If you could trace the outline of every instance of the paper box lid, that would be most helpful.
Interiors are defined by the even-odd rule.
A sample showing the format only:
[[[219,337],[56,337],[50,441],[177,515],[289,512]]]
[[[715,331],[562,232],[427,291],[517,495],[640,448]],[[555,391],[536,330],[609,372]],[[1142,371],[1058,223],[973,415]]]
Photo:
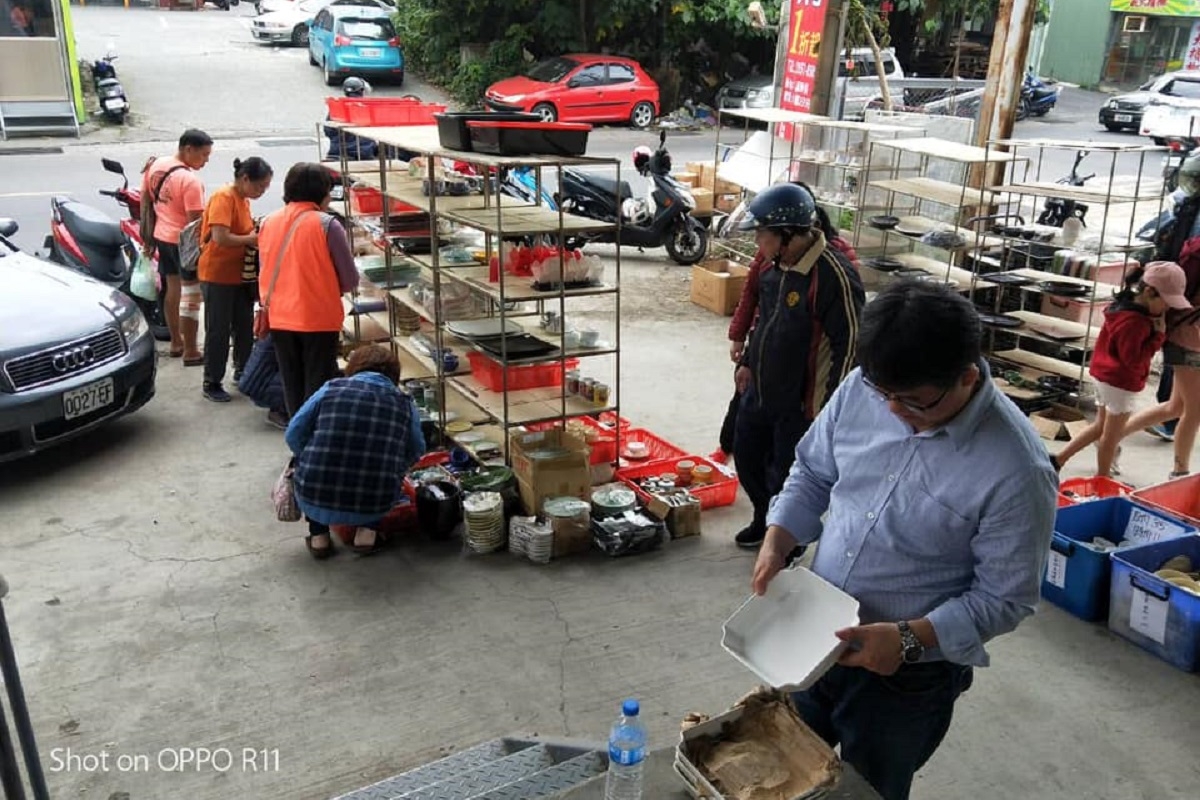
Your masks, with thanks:
[[[763,596],[751,596],[723,625],[722,647],[767,684],[775,688],[806,689],[816,682],[839,658],[846,645],[835,636],[835,631],[859,624],[859,605],[857,600],[805,568],[798,567],[782,571],[772,580]]]

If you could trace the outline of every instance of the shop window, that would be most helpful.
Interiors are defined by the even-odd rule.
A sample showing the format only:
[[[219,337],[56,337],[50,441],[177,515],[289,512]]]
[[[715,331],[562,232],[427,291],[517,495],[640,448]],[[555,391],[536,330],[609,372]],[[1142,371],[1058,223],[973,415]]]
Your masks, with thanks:
[[[53,0],[0,0],[0,37],[56,37],[56,27],[52,4]]]

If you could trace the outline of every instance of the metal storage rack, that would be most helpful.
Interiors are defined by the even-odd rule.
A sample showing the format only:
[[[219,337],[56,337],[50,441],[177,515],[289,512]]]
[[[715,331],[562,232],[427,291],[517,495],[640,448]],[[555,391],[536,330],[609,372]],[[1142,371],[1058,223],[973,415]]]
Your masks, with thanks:
[[[539,192],[547,170],[560,183],[565,166],[614,168],[620,182],[620,160],[607,158],[527,156],[499,156],[441,148],[436,126],[366,128],[350,126],[345,132],[374,141],[380,146],[379,163],[371,173],[355,173],[356,182],[379,190],[385,201],[377,224],[352,214],[353,224],[377,242],[387,239],[392,200],[415,207],[430,214],[430,254],[401,253],[389,243],[383,250],[389,275],[400,258],[417,265],[433,286],[433,308],[416,301],[408,287],[387,288],[390,343],[401,359],[405,379],[424,378],[437,381],[437,413],[444,437],[453,440],[456,435],[445,430],[445,412],[450,411],[472,424],[491,441],[499,441],[507,461],[509,453],[509,430],[520,425],[558,422],[620,410],[620,247],[615,252],[615,274],[596,287],[568,288],[560,282],[557,289],[542,291],[532,287],[531,280],[506,274],[502,241],[546,236],[561,248],[569,237],[616,230],[620,222],[603,222],[525,202],[499,192],[492,178],[483,179],[483,193],[464,196],[425,195],[422,177],[412,177],[407,169],[392,169],[386,154],[388,146],[416,153],[426,176],[436,175],[443,159],[471,164],[487,177],[519,166],[534,169]],[[568,299],[608,297],[612,300],[614,327],[611,347],[568,347],[565,327],[556,334],[525,331],[558,346],[556,354],[525,358],[508,358],[508,338],[502,336],[498,358],[448,331],[443,294],[450,284],[478,299],[482,317],[497,320],[503,331],[513,319],[541,317],[551,305],[565,321]],[[565,379],[561,386],[510,390],[508,367],[556,363],[565,372],[568,360],[580,359],[582,368],[595,358],[611,359],[610,399],[601,405],[568,394]],[[442,359],[423,352],[405,335],[397,335],[396,318],[404,309],[421,316],[421,331],[433,339],[435,356],[452,347],[459,354],[475,348],[501,369],[503,392],[492,392],[473,376],[465,357],[456,369],[448,372]],[[500,281],[489,282],[489,265],[442,263],[443,230],[453,225],[483,233],[486,251],[499,259]]]
[[[719,126],[714,159],[714,175],[726,156],[749,139],[751,122],[765,123],[771,138],[765,161],[772,179],[784,174],[791,179],[804,181],[814,190],[816,202],[822,206],[838,228],[844,231],[856,230],[855,246],[861,254],[871,254],[881,245],[881,240],[869,240],[858,231],[857,221],[865,212],[882,208],[877,194],[868,195],[867,183],[871,175],[886,165],[876,164],[871,153],[871,143],[877,139],[918,135],[921,130],[903,126],[839,120],[803,113],[773,108],[769,109],[728,109],[718,112],[718,125],[724,116],[744,120],[741,142],[722,141]],[[714,239],[719,248],[743,257],[754,248],[744,241]],[[789,141],[778,136],[780,125],[791,125],[802,130]],[[851,215],[854,219],[847,225],[846,215]]]
[[[998,201],[995,194],[971,185],[972,171],[1014,161],[1016,157],[1007,153],[929,137],[872,141],[871,163],[876,163],[876,152],[881,150],[880,161],[887,161],[891,167],[888,178],[868,181],[867,189],[882,191],[889,198],[884,208],[887,214],[904,218],[909,224],[931,230],[953,231],[961,237],[963,243],[953,247],[922,243],[923,233],[905,233],[895,228],[877,231],[882,240],[879,255],[894,258],[908,268],[922,270],[962,290],[972,291],[993,286],[977,275],[974,256],[983,248],[1002,243],[999,239],[978,235],[976,230],[964,226],[964,216],[969,218]],[[856,240],[862,238],[864,226],[870,226],[860,215],[856,222]],[[906,176],[901,173],[914,171],[918,174]]]
[[[1037,245],[1009,235],[978,231],[979,265],[990,272],[1005,271],[1035,282],[1020,286],[996,286],[995,309],[1008,308],[1007,314],[1022,321],[1022,328],[988,330],[991,354],[997,359],[1041,375],[1050,375],[1077,380],[1083,396],[1090,353],[1102,321],[1103,307],[1124,281],[1124,276],[1139,263],[1135,255],[1151,245],[1134,237],[1136,227],[1161,213],[1164,201],[1161,177],[1146,175],[1147,157],[1153,155],[1155,164],[1166,149],[1154,146],[1029,139],[1010,139],[989,141],[987,152],[1007,154],[1008,173],[1000,182],[977,191],[1024,220],[1036,220],[1046,199],[1059,198],[1089,204],[1088,226],[1079,241],[1070,246],[1052,241],[1040,245],[1051,251],[1057,246],[1096,260],[1089,276],[1066,275],[1030,266]],[[1108,156],[1098,185],[1070,186],[1042,177],[1047,153],[1054,150]],[[1086,305],[1086,318],[1078,320],[1042,313],[1050,296],[1039,282],[1056,281],[1081,286],[1087,294],[1069,299]],[[1101,280],[1100,269],[1121,267],[1117,281]],[[1118,175],[1119,168],[1133,169],[1132,175]],[[1047,335],[1036,328],[1053,329],[1055,335]],[[1023,348],[1021,343],[1036,342],[1034,349]],[[1031,302],[1039,303],[1037,310],[1028,307]],[[1016,292],[1016,298],[1007,298],[1008,291]]]

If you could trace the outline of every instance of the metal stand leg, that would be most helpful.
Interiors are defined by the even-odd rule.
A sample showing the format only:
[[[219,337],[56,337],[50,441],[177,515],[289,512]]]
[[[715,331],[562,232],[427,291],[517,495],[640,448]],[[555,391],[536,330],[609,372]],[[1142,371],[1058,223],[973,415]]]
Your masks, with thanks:
[[[22,749],[30,786],[35,800],[49,800],[49,795],[37,750],[35,737],[29,716],[12,643],[3,609],[2,599],[7,593],[7,583],[0,577],[0,670],[6,685],[18,738]],[[11,759],[12,770],[17,779],[17,794],[10,796],[22,800],[24,795],[20,788],[11,742],[8,736],[6,724],[0,723],[0,733],[5,741],[0,743],[0,757],[6,762]],[[6,763],[0,763],[4,768],[6,794],[8,790],[7,779],[8,767]]]
[[[0,704],[0,783],[3,787],[5,800],[25,800],[26,796],[24,790],[10,732],[7,725],[7,719]]]

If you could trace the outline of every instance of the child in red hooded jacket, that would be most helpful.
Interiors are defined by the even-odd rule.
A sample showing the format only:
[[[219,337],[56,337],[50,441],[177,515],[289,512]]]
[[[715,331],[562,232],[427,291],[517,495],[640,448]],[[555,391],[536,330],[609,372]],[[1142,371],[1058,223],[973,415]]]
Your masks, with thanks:
[[[1152,358],[1166,340],[1165,314],[1168,309],[1189,309],[1191,305],[1183,294],[1187,279],[1180,266],[1172,262],[1153,262],[1129,275],[1125,289],[1116,295],[1113,302],[1105,311],[1103,324],[1096,340],[1089,371],[1095,382],[1099,410],[1093,423],[1051,460],[1058,470],[1086,445],[1098,442],[1098,476],[1110,477],[1127,420],[1134,409],[1136,397],[1146,386]]]

